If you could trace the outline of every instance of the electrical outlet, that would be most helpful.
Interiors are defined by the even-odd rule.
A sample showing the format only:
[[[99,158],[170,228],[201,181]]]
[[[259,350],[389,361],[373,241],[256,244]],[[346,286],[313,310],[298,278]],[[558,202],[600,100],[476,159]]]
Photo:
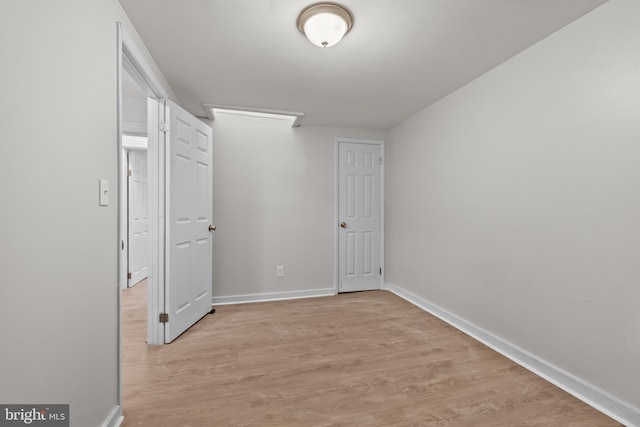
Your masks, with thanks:
[[[283,277],[284,275],[284,267],[282,266],[277,266],[276,271],[276,276],[279,277]]]

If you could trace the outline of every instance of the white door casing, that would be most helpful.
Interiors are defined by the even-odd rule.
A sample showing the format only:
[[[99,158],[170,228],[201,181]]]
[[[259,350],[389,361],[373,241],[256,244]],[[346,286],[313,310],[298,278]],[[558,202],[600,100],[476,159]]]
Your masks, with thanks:
[[[149,242],[148,193],[148,179],[147,156],[146,150],[130,150],[128,154],[128,166],[129,170],[128,183],[128,270],[131,276],[128,283],[129,288],[149,276],[149,255],[150,251]]]
[[[338,140],[338,166],[337,170],[338,190],[337,224],[338,230],[338,292],[346,292],[381,289],[382,281],[382,245],[383,241],[382,188],[382,143],[376,141]]]
[[[166,101],[165,121],[169,124],[167,151],[166,174],[168,180],[166,188],[166,258],[165,309],[170,319],[165,324],[165,342],[169,343],[209,312],[211,308],[212,266],[212,239],[210,229],[212,210],[212,129],[172,101]]]

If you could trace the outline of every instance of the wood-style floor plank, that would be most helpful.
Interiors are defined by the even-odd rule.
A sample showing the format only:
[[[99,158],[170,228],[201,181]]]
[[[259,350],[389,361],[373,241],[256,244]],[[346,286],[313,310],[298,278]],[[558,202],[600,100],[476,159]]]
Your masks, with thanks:
[[[216,314],[207,316],[169,346],[146,346],[146,287],[144,283],[123,292],[123,385],[124,427],[143,426],[163,427],[236,426],[528,426],[618,426],[616,422],[452,327],[389,292],[381,291],[346,294],[338,296],[218,307]]]

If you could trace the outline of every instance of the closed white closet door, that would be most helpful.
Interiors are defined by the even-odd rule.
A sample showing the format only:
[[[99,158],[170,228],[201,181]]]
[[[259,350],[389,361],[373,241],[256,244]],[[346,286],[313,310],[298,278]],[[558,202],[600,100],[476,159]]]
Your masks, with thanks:
[[[339,292],[345,292],[380,289],[381,281],[381,161],[381,146],[377,144],[339,142],[339,198],[338,216],[339,226]]]

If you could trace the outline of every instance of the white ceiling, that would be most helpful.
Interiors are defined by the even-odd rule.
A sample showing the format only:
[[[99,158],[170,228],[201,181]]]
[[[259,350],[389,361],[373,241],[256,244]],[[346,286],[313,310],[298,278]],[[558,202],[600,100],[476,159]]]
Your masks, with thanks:
[[[323,49],[313,45],[297,30],[296,19],[300,11],[315,0],[119,0],[184,107],[196,116],[206,116],[202,103],[305,112],[300,124],[380,128],[392,127],[608,0],[341,0],[353,13],[355,22],[352,31],[336,46]]]

